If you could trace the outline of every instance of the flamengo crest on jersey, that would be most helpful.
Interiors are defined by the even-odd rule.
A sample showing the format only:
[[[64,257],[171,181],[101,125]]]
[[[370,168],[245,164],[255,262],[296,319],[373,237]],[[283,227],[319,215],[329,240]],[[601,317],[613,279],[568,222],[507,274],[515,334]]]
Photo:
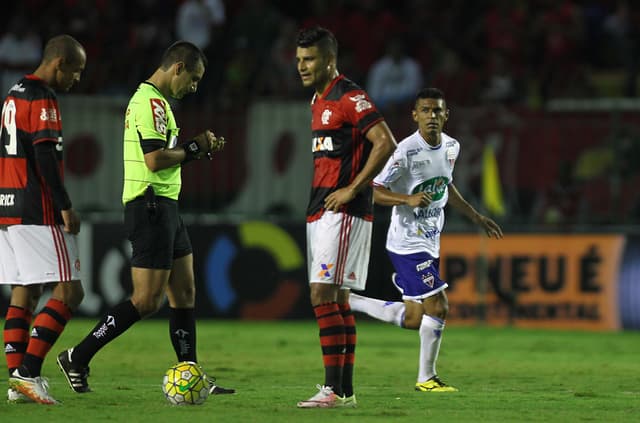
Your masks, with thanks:
[[[313,221],[321,217],[324,211],[324,199],[332,192],[350,184],[364,166],[369,156],[372,146],[366,138],[366,132],[373,126],[384,119],[363,90],[353,82],[341,75],[333,80],[322,95],[314,95],[311,106],[312,149],[314,164],[314,173],[309,203],[307,210],[307,221]],[[371,188],[367,187],[356,195],[354,199],[341,210],[350,215],[372,220],[373,205]]]
[[[441,145],[432,148],[422,137],[417,130],[399,144],[381,172],[374,180],[374,185],[383,186],[394,192],[409,194],[427,192],[431,194],[432,202],[427,208],[413,208],[405,205],[393,207],[387,238],[387,249],[398,254],[408,254],[427,251],[432,257],[439,257],[440,235],[445,222],[444,209],[448,199],[448,186],[453,180],[453,171],[460,149],[459,142],[442,132]]]

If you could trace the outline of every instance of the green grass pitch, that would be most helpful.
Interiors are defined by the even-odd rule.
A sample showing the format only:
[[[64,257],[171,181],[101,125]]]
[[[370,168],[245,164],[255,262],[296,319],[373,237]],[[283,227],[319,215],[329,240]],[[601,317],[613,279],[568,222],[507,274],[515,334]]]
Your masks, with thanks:
[[[59,406],[0,403],[0,421],[5,422],[200,422],[397,422],[439,421],[454,422],[502,422],[557,421],[627,422],[640,420],[640,332],[600,333],[477,327],[447,327],[437,367],[441,378],[460,389],[457,393],[420,393],[413,390],[417,371],[418,333],[362,318],[358,320],[358,342],[356,362],[356,391],[359,406],[355,409],[296,409],[296,402],[315,394],[317,383],[322,383],[323,373],[316,323],[312,321],[278,322],[200,321],[198,327],[199,361],[208,373],[216,376],[220,385],[237,388],[237,395],[212,396],[202,406],[172,407],[163,398],[160,386],[164,371],[176,361],[168,337],[168,322],[160,320],[141,321],[97,355],[92,364],[90,383],[94,392],[79,395],[72,392],[55,364],[55,354],[77,342],[93,325],[95,321],[78,319],[71,322],[45,363],[43,374],[50,378],[50,393],[64,403]]]

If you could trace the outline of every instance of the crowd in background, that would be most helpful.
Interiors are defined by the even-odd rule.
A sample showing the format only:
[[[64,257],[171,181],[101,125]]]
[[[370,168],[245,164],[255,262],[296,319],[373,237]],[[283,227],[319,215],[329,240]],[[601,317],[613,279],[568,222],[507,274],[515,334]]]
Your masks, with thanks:
[[[198,93],[186,102],[211,111],[240,111],[256,98],[308,99],[309,93],[301,87],[295,64],[295,34],[300,27],[319,23],[333,31],[339,40],[340,70],[365,88],[392,123],[395,115],[406,115],[415,92],[424,85],[442,88],[451,107],[462,108],[480,104],[536,111],[553,99],[635,97],[640,94],[637,85],[640,55],[640,4],[631,1],[585,0],[448,0],[311,0],[303,2],[256,0],[24,0],[4,4],[0,20],[0,61],[3,92],[23,73],[32,71],[39,61],[43,42],[53,35],[66,32],[77,38],[87,49],[88,65],[75,93],[129,96],[138,83],[149,75],[163,50],[177,38],[194,42],[206,52],[210,63]],[[545,193],[530,204],[527,213],[544,221],[547,212],[537,210],[541,203],[564,201],[572,197],[572,173],[558,170],[558,192]],[[631,150],[635,155],[637,141],[628,135]]]
[[[556,97],[635,96],[640,40],[640,6],[628,1],[586,0],[488,0],[478,1],[452,0],[445,2],[433,0],[312,0],[305,2],[254,0],[139,0],[119,1],[97,0],[25,0],[6,4],[0,17],[0,62],[3,69],[31,69],[38,61],[43,41],[55,34],[68,32],[86,45],[90,60],[79,91],[93,94],[128,94],[146,74],[167,44],[176,39],[189,39],[206,51],[212,62],[202,100],[223,107],[233,107],[257,96],[298,97],[301,92],[295,73],[293,40],[298,27],[318,23],[332,30],[340,41],[341,71],[379,95],[378,102],[386,106],[402,100],[418,84],[442,87],[451,103],[462,105],[490,101],[536,106]],[[377,90],[375,84],[405,75],[413,81],[393,96]]]

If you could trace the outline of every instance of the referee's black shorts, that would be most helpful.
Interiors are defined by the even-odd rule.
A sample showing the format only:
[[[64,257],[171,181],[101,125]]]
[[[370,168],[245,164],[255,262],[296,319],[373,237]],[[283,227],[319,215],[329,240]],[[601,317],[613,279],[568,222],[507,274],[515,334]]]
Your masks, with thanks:
[[[125,204],[125,227],[128,238],[132,246],[132,254],[131,263],[133,267],[156,269],[171,269],[174,260],[192,253],[192,246],[186,228],[178,211],[178,201],[158,196],[155,209],[149,209],[143,197],[137,198]]]

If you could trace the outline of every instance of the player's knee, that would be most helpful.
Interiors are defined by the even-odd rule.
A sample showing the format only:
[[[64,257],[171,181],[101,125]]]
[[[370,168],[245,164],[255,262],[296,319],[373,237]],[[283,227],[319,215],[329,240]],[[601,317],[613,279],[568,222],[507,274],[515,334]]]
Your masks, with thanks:
[[[41,296],[40,294],[34,294],[29,297],[26,308],[30,311],[33,316],[34,313],[38,303]]]
[[[52,297],[64,303],[73,311],[75,311],[82,301],[84,297],[84,290],[80,281],[67,282],[61,282],[56,285],[52,294]]]
[[[26,304],[26,308],[31,312],[31,314],[35,313],[35,310],[43,293],[42,285],[36,285],[29,287]]]
[[[405,315],[403,323],[403,327],[407,329],[418,330],[420,327],[422,319],[422,313],[411,313],[407,312]]]
[[[77,309],[77,308],[81,303],[84,297],[84,290],[81,284],[78,284],[71,289],[70,289],[66,297],[63,301],[67,306],[73,310]]]
[[[442,320],[446,319],[449,309],[447,297],[442,293],[440,293],[435,296],[431,297],[426,301],[424,303],[424,313]]]
[[[190,289],[185,291],[181,291],[176,293],[170,297],[170,306],[178,308],[193,308],[195,304],[195,289]]]
[[[335,286],[315,283],[311,285],[310,300],[312,305],[315,306],[329,303],[337,301],[337,291]]]
[[[163,295],[155,295],[152,294],[148,295],[133,297],[131,301],[142,318],[144,318],[156,313],[160,309],[162,305]]]
[[[185,303],[193,303],[195,302],[196,290],[194,284],[188,285],[181,289],[180,294],[181,299]]]
[[[445,320],[447,316],[449,309],[448,301],[445,299],[441,298],[439,301],[435,302],[433,309],[432,315],[442,320]]]

